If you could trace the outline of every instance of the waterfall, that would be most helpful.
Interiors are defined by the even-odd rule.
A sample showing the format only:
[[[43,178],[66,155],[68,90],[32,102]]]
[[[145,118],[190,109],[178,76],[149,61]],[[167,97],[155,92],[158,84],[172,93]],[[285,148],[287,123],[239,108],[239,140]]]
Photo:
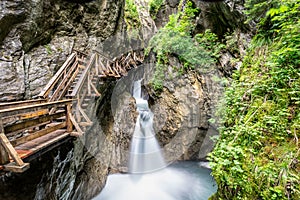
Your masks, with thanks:
[[[130,156],[129,169],[130,173],[146,173],[155,171],[164,168],[166,164],[163,158],[160,147],[155,137],[153,126],[153,114],[149,108],[147,100],[143,99],[142,96],[141,80],[134,82],[133,96],[136,101],[137,110],[139,114],[137,119],[133,136],[131,141]]]
[[[107,180],[106,185],[101,193],[92,200],[125,200],[129,199],[134,200],[151,200],[155,199],[164,200],[207,200],[209,196],[216,191],[212,177],[209,175],[210,171],[199,167],[190,165],[181,167],[167,167],[161,152],[161,149],[155,137],[153,126],[153,114],[149,108],[148,101],[142,97],[146,95],[142,93],[141,80],[134,82],[133,95],[135,99],[138,113],[137,122],[136,120],[135,128],[131,142],[129,165],[129,174],[114,174],[109,176]]]

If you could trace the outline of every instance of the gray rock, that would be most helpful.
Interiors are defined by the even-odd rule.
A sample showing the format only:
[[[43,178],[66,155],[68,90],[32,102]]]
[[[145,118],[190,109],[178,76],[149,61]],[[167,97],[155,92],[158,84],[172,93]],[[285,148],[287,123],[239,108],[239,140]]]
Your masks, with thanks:
[[[7,78],[0,78],[0,101],[15,100],[19,100],[23,98],[31,98],[36,96],[62,64],[66,58],[74,48],[83,51],[87,52],[96,47],[103,39],[108,37],[115,33],[121,27],[123,22],[121,18],[122,13],[123,1],[102,0],[90,1],[69,1],[61,0],[57,1],[49,0],[44,1],[40,0],[31,0],[27,1],[13,0],[5,0],[0,2],[0,69],[7,68],[3,71],[3,75],[11,72]],[[10,88],[6,86],[13,86]]]

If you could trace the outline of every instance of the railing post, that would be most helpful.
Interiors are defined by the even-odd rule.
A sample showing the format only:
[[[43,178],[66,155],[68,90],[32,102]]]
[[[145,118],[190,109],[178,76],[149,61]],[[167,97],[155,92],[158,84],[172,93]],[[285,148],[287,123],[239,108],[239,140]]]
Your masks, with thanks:
[[[99,61],[98,63],[99,55],[98,54],[94,54],[96,55],[95,66],[96,75],[98,76],[99,74],[99,67],[98,69]]]
[[[65,110],[66,108],[66,120],[67,128],[67,132],[72,132],[73,130],[73,125],[71,121],[70,114],[71,116],[71,104],[67,104]]]
[[[5,137],[4,130],[2,120],[1,118],[0,121],[0,139],[1,143],[7,153],[8,151],[10,155],[18,166],[23,166],[24,164],[24,163],[17,153],[14,148],[11,144],[6,136]]]
[[[1,142],[0,140],[0,164],[3,165],[9,163],[9,155],[5,148],[4,147],[3,143],[4,143],[0,137]],[[2,120],[1,118],[0,120],[0,133],[4,133],[3,125]]]
[[[86,81],[88,81],[87,85],[88,89],[88,95],[91,95],[91,76],[90,78],[91,74],[91,71],[89,71],[87,79],[89,79]]]

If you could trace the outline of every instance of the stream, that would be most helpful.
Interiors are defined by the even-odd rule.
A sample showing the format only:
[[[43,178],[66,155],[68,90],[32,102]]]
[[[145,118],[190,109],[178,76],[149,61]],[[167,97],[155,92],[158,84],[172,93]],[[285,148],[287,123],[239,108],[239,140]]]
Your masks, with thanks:
[[[186,161],[173,164],[162,170],[156,172],[145,174],[116,174],[110,175],[104,188],[100,194],[92,200],[142,200],[155,200],[153,199],[162,200],[207,200],[211,195],[217,191],[217,185],[210,174],[211,170],[200,166],[199,162]]]

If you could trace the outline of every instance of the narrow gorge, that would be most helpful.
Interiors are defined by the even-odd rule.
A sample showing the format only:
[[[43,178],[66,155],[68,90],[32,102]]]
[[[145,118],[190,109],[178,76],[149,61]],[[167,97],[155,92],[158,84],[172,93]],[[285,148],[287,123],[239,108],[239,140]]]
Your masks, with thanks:
[[[89,0],[1,0],[0,5],[0,103],[37,99],[40,93],[73,52],[87,55],[87,60],[95,52],[112,62],[119,59],[132,65],[130,70],[120,77],[99,77],[96,88],[100,95],[89,98],[87,113],[92,121],[83,134],[72,137],[62,144],[28,160],[30,168],[23,173],[0,171],[0,199],[48,200],[110,199],[100,195],[112,175],[130,174],[129,163],[130,147],[139,113],[134,95],[134,82],[140,80],[142,84],[143,99],[147,101],[153,114],[153,129],[167,166],[174,166],[180,169],[191,168],[193,176],[215,183],[215,194],[208,199],[296,199],[300,197],[299,166],[299,146],[298,142],[300,118],[299,109],[300,92],[299,81],[299,19],[299,0],[270,1],[248,0],[219,1],[191,0]],[[167,198],[163,196],[162,200],[200,199],[196,197],[181,196],[175,192]],[[206,168],[200,177],[198,170],[202,167]],[[127,60],[131,58],[139,60],[138,64]],[[185,178],[173,179],[179,182]]]

